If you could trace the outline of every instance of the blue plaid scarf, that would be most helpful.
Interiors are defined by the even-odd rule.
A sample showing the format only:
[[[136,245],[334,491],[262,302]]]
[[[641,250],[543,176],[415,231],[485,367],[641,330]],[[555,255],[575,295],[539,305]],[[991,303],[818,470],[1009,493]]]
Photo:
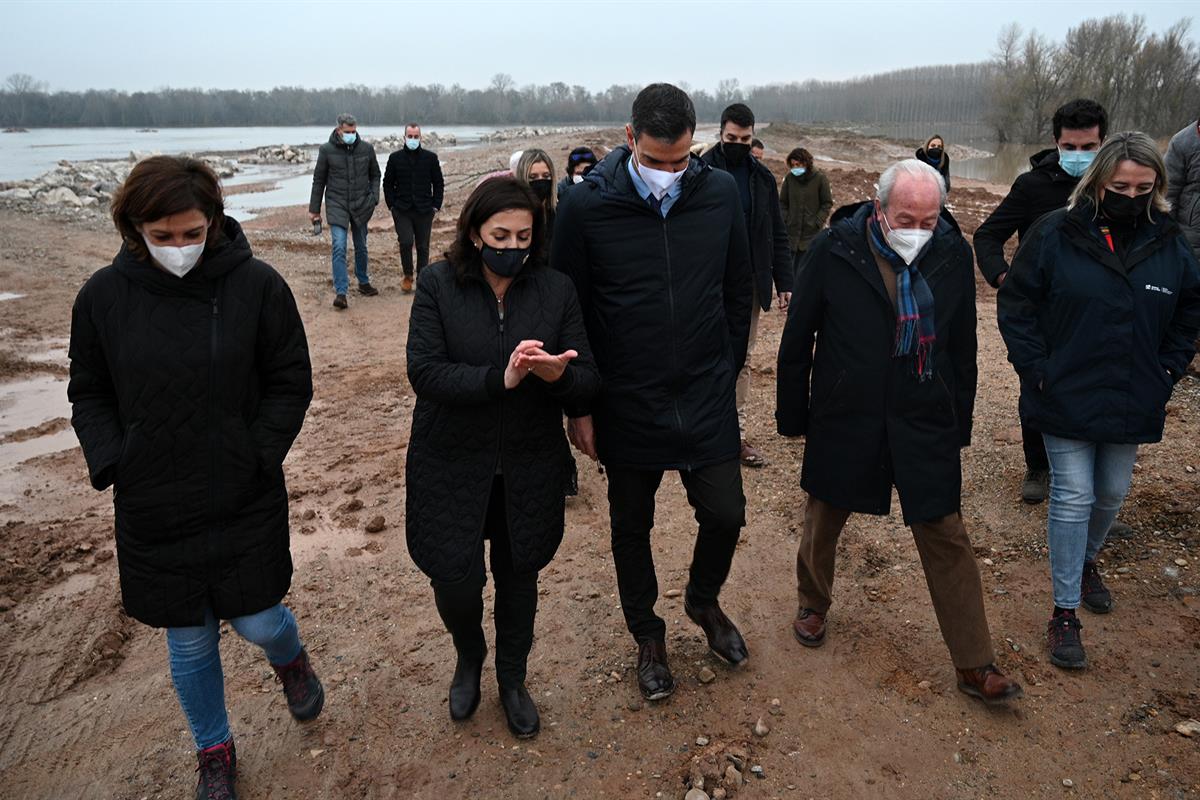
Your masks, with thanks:
[[[920,261],[930,248],[926,246],[910,266],[889,246],[876,214],[872,214],[869,223],[869,231],[874,248],[882,255],[896,273],[897,281],[897,321],[893,357],[914,356],[914,371],[921,383],[933,376],[931,353],[936,339],[934,316],[934,300],[930,287],[918,268]]]

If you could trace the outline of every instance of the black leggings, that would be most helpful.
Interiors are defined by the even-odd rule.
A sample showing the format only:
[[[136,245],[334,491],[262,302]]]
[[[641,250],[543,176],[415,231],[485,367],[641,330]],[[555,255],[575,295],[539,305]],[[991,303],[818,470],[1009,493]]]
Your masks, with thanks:
[[[483,612],[483,590],[487,580],[484,565],[484,537],[491,540],[489,556],[492,575],[496,586],[494,616],[495,632],[495,665],[498,682],[502,688],[515,688],[525,682],[527,658],[532,646],[538,595],[538,572],[520,574],[514,573],[507,521],[502,475],[493,480],[483,532],[467,578],[454,583],[432,582],[437,610],[451,635],[460,658],[482,660],[487,650],[482,626]]]

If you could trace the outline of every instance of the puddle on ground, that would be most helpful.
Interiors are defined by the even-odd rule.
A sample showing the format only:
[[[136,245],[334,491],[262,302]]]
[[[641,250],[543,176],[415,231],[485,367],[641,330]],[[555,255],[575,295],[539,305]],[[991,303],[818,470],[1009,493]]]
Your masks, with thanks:
[[[0,292],[0,301],[16,300],[25,297],[25,295],[17,293],[9,292]]]
[[[40,376],[0,385],[0,436],[29,428],[59,417],[70,417],[70,406],[66,393],[67,381],[53,376]]]

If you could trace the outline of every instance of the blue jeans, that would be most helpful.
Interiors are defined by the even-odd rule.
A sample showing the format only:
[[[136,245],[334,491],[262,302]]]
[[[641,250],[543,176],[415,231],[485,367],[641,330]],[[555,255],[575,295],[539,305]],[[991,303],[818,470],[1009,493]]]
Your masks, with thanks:
[[[1138,448],[1137,444],[1113,444],[1079,441],[1043,434],[1050,465],[1051,480],[1048,516],[1048,543],[1055,606],[1072,609],[1080,605],[1082,565],[1095,560],[1115,519],[1129,489]]]
[[[347,228],[335,225],[330,226],[332,245],[332,272],[335,294],[346,294],[348,290],[347,258]],[[369,283],[368,268],[367,227],[351,220],[351,228],[353,240],[356,277],[360,285]]]
[[[175,627],[167,629],[167,640],[172,680],[198,750],[224,743],[230,736],[224,693],[223,673],[219,653],[219,623],[209,610],[203,625],[194,627]],[[279,604],[258,613],[228,620],[239,636],[263,648],[271,665],[283,666],[299,656],[302,647],[295,618],[285,606]]]

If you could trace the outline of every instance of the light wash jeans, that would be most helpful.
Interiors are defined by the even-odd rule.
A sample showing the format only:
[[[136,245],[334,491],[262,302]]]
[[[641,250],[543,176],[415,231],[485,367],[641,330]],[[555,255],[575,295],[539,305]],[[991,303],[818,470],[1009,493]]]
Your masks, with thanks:
[[[223,674],[219,650],[219,621],[208,611],[203,625],[194,627],[174,627],[166,629],[171,674],[181,706],[185,714],[198,751],[226,742],[230,736],[224,693]],[[271,665],[281,666],[289,663],[299,656],[302,647],[295,618],[285,606],[278,604],[261,612],[228,620],[239,636],[263,648]]]
[[[1074,440],[1043,434],[1050,465],[1051,479],[1048,515],[1048,544],[1055,606],[1072,610],[1080,605],[1083,563],[1095,560],[1129,490],[1138,448],[1137,444],[1109,444]]]
[[[347,294],[348,288],[347,255],[347,228],[335,225],[330,225],[332,245],[332,272],[335,294]],[[356,277],[360,285],[369,283],[368,266],[367,227],[351,220],[351,229],[354,249],[355,269]]]

